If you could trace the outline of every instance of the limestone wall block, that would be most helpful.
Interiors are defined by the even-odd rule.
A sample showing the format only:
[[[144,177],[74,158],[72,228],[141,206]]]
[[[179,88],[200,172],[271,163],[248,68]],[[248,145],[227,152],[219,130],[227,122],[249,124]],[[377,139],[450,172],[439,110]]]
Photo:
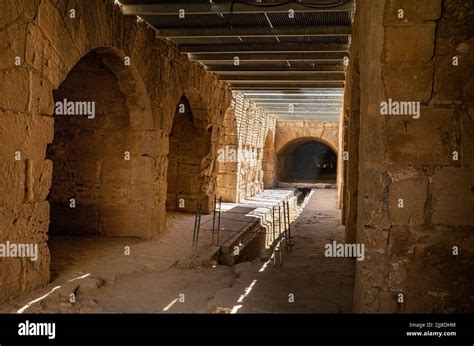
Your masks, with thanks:
[[[27,112],[29,105],[30,85],[29,81],[30,73],[27,69],[21,68],[17,68],[10,70],[4,70],[0,71],[0,104],[3,109],[12,110],[20,112]]]
[[[0,266],[2,269],[0,272],[0,282],[2,283],[0,286],[0,302],[5,301],[8,296],[12,292],[20,292],[20,276],[22,272],[22,258],[0,258]]]
[[[41,1],[38,10],[38,14],[36,22],[48,41],[50,41],[61,58],[71,69],[82,55],[73,44],[71,35],[67,29],[68,25],[67,21],[72,21],[77,24],[78,18],[74,19],[67,16],[63,17],[50,1]],[[87,30],[94,30],[90,26]],[[77,16],[82,15],[78,11]]]
[[[434,96],[435,96],[434,101],[437,104],[460,104],[472,97],[473,82],[474,76],[474,52],[471,52],[470,56],[460,54],[456,54],[445,56],[440,56],[435,59],[435,63]],[[459,66],[453,66],[453,57],[454,55],[458,56]],[[474,50],[474,45],[470,48]]]
[[[401,0],[389,0],[386,6],[384,22],[392,25],[403,24],[437,20],[441,14],[441,0],[427,0],[423,1]],[[403,18],[399,18],[399,10],[403,9]]]
[[[36,13],[40,0],[32,0],[28,1],[14,0],[15,1],[3,2],[0,3],[0,12],[2,15],[0,18],[0,30],[7,26],[15,22],[16,22],[22,15],[25,21],[29,21],[33,19]]]
[[[425,103],[431,99],[433,79],[433,67],[432,63],[416,64],[392,63],[384,65],[383,72],[383,77],[386,97],[394,100],[403,101],[419,101]]]
[[[461,159],[464,166],[474,167],[474,107],[461,115]]]
[[[412,116],[386,115],[387,147],[388,157],[391,162],[404,162],[407,164],[430,165],[450,165],[453,163],[452,158],[453,151],[456,150],[456,127],[453,110],[449,109],[428,107],[421,107],[420,118],[414,120]]]
[[[18,67],[16,59],[18,56],[20,59],[20,64],[25,64],[25,53],[27,38],[27,24],[22,22],[18,22],[0,31],[0,70],[5,69]],[[0,13],[4,15],[2,12],[0,7]]]
[[[11,160],[6,162],[0,162],[0,175],[3,179],[0,179],[0,192],[3,197],[0,200],[0,208],[18,208],[25,200],[25,185],[26,181],[25,172],[26,166],[24,160],[18,161]]]
[[[428,194],[428,178],[421,175],[415,178],[393,181],[389,187],[389,210],[391,222],[394,225],[416,225],[425,223],[424,217],[425,205]]]
[[[15,152],[19,151],[22,159],[41,159],[45,157],[46,145],[52,142],[53,134],[53,125],[54,121],[52,117],[34,116],[30,116],[22,113],[18,113],[7,111],[4,112],[0,111],[0,116],[2,120],[0,123],[0,138],[2,142],[2,146],[0,146],[0,161],[10,161],[15,159]]]
[[[5,208],[0,211],[1,218],[0,227],[0,238],[3,242],[7,240],[19,243],[29,242],[38,243],[46,241],[46,236],[49,224],[49,212],[50,210],[48,201],[41,201],[43,202],[25,203],[14,210]]]
[[[433,177],[433,190],[432,213],[431,222],[435,224],[459,226],[464,225],[474,226],[474,170],[470,168],[464,168],[444,167],[442,168],[436,168]]]
[[[40,202],[46,200],[51,186],[53,165],[52,161],[48,160],[31,160],[31,173],[32,175],[31,180],[32,184],[31,189],[31,200],[28,201]]]
[[[436,28],[436,24],[433,22],[426,22],[428,23],[406,26],[390,26],[385,28],[385,62],[404,62],[413,61],[426,62],[432,59],[434,51],[434,42]]]
[[[145,156],[141,156],[133,159],[131,163],[131,174],[130,183],[135,184],[148,184],[156,180],[156,169],[155,165],[156,163],[154,159],[150,157]]]

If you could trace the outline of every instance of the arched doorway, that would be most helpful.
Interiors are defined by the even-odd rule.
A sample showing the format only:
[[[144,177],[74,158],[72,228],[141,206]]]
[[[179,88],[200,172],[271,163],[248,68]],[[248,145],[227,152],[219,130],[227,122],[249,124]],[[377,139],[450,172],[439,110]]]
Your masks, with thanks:
[[[202,212],[208,212],[209,198],[204,189],[204,178],[202,174],[202,161],[210,151],[211,143],[211,134],[203,124],[203,119],[193,114],[193,110],[189,100],[184,94],[178,103],[174,116],[171,130],[169,136],[169,145],[167,179],[167,196],[166,209],[172,211],[181,211],[196,212],[198,202],[202,202]]]
[[[333,149],[328,145],[313,138],[307,138],[303,139],[299,139],[289,143],[283,147],[278,155],[278,181],[282,182],[299,183],[335,183],[337,176],[337,155]]]
[[[50,223],[47,241],[51,251],[51,271],[61,272],[70,255],[85,253],[86,244],[106,244],[105,240],[89,240],[97,235],[151,238],[156,229],[155,210],[153,199],[155,188],[153,176],[154,172],[154,159],[142,148],[151,147],[143,133],[152,127],[151,115],[148,98],[142,80],[138,80],[131,67],[124,66],[123,57],[115,49],[99,48],[88,53],[79,60],[53,94],[55,105],[53,117],[55,121],[53,142],[47,147],[47,158],[53,162],[52,182],[48,197],[50,205]]]

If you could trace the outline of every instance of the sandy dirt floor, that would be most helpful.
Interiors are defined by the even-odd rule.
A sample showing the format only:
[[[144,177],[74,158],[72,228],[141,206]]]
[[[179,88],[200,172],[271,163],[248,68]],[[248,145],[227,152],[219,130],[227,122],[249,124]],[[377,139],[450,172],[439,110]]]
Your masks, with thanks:
[[[180,234],[175,229],[192,229],[193,215],[170,214],[167,231],[158,240],[146,241],[130,238],[92,237],[67,237],[51,242],[53,267],[52,282],[49,286],[0,307],[0,312],[175,312],[279,313],[326,313],[351,312],[355,260],[347,258],[328,258],[324,256],[324,245],[333,241],[342,242],[344,229],[340,224],[340,212],[337,208],[336,189],[324,190],[313,190],[296,220],[292,224],[292,241],[294,245],[289,252],[282,248],[280,264],[280,252],[271,257],[268,252],[251,262],[245,262],[232,267],[222,266],[213,261],[203,262],[210,247],[193,250],[190,245],[192,233]],[[130,246],[130,255],[124,255],[125,246]]]

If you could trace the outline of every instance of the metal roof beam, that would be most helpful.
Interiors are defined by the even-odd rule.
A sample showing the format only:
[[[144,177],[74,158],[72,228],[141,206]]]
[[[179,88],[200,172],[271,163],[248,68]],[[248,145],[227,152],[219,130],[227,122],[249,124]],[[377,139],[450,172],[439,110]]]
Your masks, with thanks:
[[[336,61],[334,62],[341,61],[349,54],[344,52],[334,53],[320,53],[300,52],[295,53],[241,53],[237,55],[230,53],[202,54],[193,53],[188,55],[190,60],[207,61],[225,61],[234,60],[237,56],[240,60],[251,61],[263,61],[274,60],[285,61],[289,60],[294,61],[311,61],[315,60]]]
[[[298,91],[290,90],[275,91],[271,90],[265,90],[257,91],[253,90],[245,91],[239,91],[247,96],[245,97],[251,96],[255,96],[259,97],[266,96],[275,97],[273,96],[278,96],[289,97],[287,96],[296,97],[343,97],[342,89],[336,88],[331,88],[327,89],[310,89],[311,91],[302,90]],[[341,92],[339,93],[339,89]]]
[[[331,96],[323,95],[319,96],[319,95],[294,94],[285,94],[287,95],[282,94],[269,96],[255,95],[245,93],[245,97],[254,100],[264,101],[281,100],[299,100],[303,101],[308,100],[314,100],[320,102],[334,102],[343,100],[343,96],[335,95],[329,95]]]
[[[310,72],[314,71],[318,72],[341,71],[345,71],[342,64],[333,64],[329,65],[301,66],[287,66],[255,65],[236,66],[232,65],[210,65],[205,67],[208,72],[215,72],[222,75],[227,74],[242,73],[263,72],[268,73],[275,72],[279,72],[286,73],[295,71]]]
[[[291,116],[336,116],[340,114],[340,112],[296,112],[292,113],[280,111],[268,111],[268,113],[269,113],[276,116],[281,115],[293,117]]]
[[[290,113],[288,107],[284,108],[278,108],[262,107],[260,108],[264,109],[269,112],[275,113],[275,112],[279,113],[290,114],[288,115],[295,113],[302,114],[306,113],[317,114],[340,114],[341,110],[339,107],[339,109],[335,108],[329,109],[321,109],[321,113],[318,108],[303,108],[295,107],[293,113]]]
[[[323,116],[325,115],[319,116],[310,115],[304,114],[291,116],[285,115],[287,116],[281,115],[277,115],[270,113],[269,113],[277,118],[277,120],[298,120],[319,121],[335,121],[335,122],[339,121],[339,115],[331,115]]]
[[[317,104],[311,103],[295,103],[273,104],[264,104],[256,102],[253,103],[260,105],[265,105],[266,108],[281,109],[287,109],[288,111],[288,106],[291,105],[296,108],[305,107],[313,107],[316,109],[324,109],[322,110],[332,109],[336,110],[341,108],[342,104],[325,104],[315,103]]]
[[[126,15],[151,16],[179,16],[180,10],[184,10],[185,15],[227,14],[272,13],[287,13],[291,10],[298,12],[308,13],[313,12],[328,12],[351,11],[353,8],[352,0],[334,7],[317,7],[315,6],[309,7],[296,3],[285,4],[278,6],[265,6],[261,3],[256,3],[257,6],[251,6],[236,2],[232,7],[231,3],[224,4],[222,3],[213,4],[207,3],[178,3],[172,2],[159,4],[139,5],[128,5],[124,4],[122,7],[122,13]]]
[[[295,82],[290,82],[274,84],[270,85],[266,84],[259,84],[255,82],[250,83],[246,82],[247,83],[242,83],[231,85],[231,89],[238,91],[239,90],[266,90],[270,89],[277,90],[299,90],[303,88],[329,88],[333,87],[342,88],[344,87],[344,83],[340,82],[341,83],[316,82],[302,84],[301,82],[293,83]]]
[[[241,76],[261,77],[274,76],[272,77],[283,76],[314,76],[314,77],[323,75],[327,76],[331,75],[332,76],[345,77],[345,71],[231,71],[228,72],[217,72],[223,79],[237,79]]]
[[[281,37],[302,36],[349,36],[351,33],[351,27],[347,26],[305,27],[271,28],[244,27],[236,28],[219,27],[211,28],[207,27],[201,28],[189,28],[159,29],[159,23],[152,23],[151,24],[158,28],[155,35],[159,37],[178,38],[205,38],[228,37],[264,37],[277,36]]]
[[[231,76],[232,78],[228,76],[220,78],[230,83],[240,83],[244,82],[246,83],[250,82],[257,83],[265,83],[284,82],[288,81],[298,83],[330,82],[338,83],[339,82],[344,82],[346,76],[342,75],[341,76],[335,75],[299,75],[291,76],[293,75],[270,76],[262,76],[259,78],[256,76],[239,75],[237,76]]]
[[[263,110],[267,113],[272,115],[277,118],[285,117],[289,118],[302,117],[310,118],[317,117],[323,117],[327,119],[337,119],[339,116],[339,114],[333,113],[328,114],[324,114],[304,113],[296,113],[292,114],[286,113],[276,113],[270,110]]]
[[[294,67],[298,68],[301,67],[305,67],[320,66],[324,65],[329,66],[341,66],[343,61],[344,60],[315,60],[313,59],[304,61],[270,60],[252,61],[240,60],[240,67],[242,69],[249,67],[251,69],[255,67],[262,67],[279,68],[284,67],[288,69]],[[216,61],[209,60],[206,65],[211,68],[215,66],[239,67],[234,65],[234,60],[230,60]],[[288,64],[289,61],[290,67]]]
[[[307,99],[309,100],[277,100],[269,102],[268,101],[268,100],[263,101],[263,102],[258,100],[252,99],[252,102],[263,106],[268,105],[272,105],[270,106],[277,105],[287,105],[291,104],[296,105],[304,105],[325,106],[341,106],[343,102],[339,101],[335,101],[331,102],[325,101],[318,101]]]
[[[324,73],[309,73],[303,74],[299,73],[271,74],[262,74],[243,74],[223,75],[219,75],[220,79],[225,80],[231,83],[237,81],[329,81],[342,82],[346,79],[344,74]]]
[[[206,54],[225,53],[243,53],[248,52],[257,53],[272,52],[276,53],[278,52],[282,53],[301,52],[349,52],[349,45],[345,44],[292,44],[281,43],[277,44],[237,44],[207,45],[181,45],[180,48],[181,52]]]

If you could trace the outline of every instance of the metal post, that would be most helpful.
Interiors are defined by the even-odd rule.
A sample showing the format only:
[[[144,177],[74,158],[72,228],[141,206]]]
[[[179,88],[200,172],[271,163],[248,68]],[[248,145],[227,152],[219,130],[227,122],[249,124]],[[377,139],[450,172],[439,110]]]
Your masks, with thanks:
[[[273,235],[272,239],[272,243],[274,243],[276,238],[275,229],[276,231],[276,225],[275,212],[275,208],[276,207],[272,206],[272,220],[273,218],[272,227],[272,235]]]
[[[279,229],[279,237],[280,237],[282,232],[281,229],[281,209],[279,204],[278,207],[278,213]]]
[[[200,229],[201,210],[201,202],[198,202],[197,204],[197,208],[195,218],[194,228],[193,235],[193,246],[196,246],[198,242]]]
[[[279,260],[281,266],[282,264],[282,252],[281,247],[282,243],[281,230],[281,212],[280,205],[278,205],[278,212],[279,230],[279,238],[278,236],[279,242],[278,248],[279,250]]]
[[[214,244],[215,233],[215,229],[216,213],[216,208],[217,198],[218,197],[214,196],[213,212],[213,216],[212,233],[212,239],[211,244]]]
[[[273,225],[273,247],[274,251],[273,256],[274,261],[273,262],[275,266],[276,264],[276,253],[278,250],[278,244],[276,234],[276,217],[275,206],[272,206],[272,211]]]
[[[222,199],[220,196],[219,201],[219,207],[218,218],[217,235],[217,244],[219,243],[220,233],[220,225],[221,217],[222,203]]]
[[[291,243],[291,224],[289,206],[289,201],[286,201],[287,207],[287,211],[288,227],[288,243],[292,244]]]

